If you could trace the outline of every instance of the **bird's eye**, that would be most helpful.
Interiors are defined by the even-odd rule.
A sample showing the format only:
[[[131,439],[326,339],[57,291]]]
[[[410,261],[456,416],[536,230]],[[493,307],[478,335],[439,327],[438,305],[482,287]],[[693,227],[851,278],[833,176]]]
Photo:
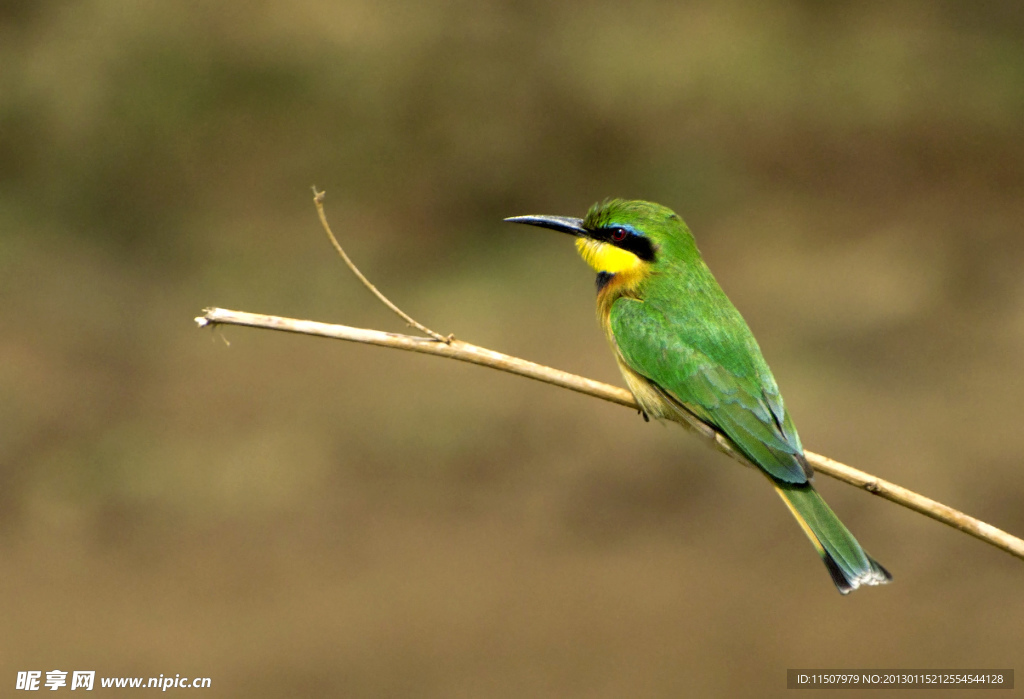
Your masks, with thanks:
[[[614,228],[611,233],[611,239],[616,242],[620,242],[624,240],[627,235],[627,231],[623,228]]]

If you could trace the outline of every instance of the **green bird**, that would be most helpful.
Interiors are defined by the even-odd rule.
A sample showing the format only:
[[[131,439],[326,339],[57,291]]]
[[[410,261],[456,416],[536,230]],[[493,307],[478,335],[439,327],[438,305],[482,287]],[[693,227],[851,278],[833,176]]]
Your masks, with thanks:
[[[812,486],[813,472],[806,460],[801,442],[772,374],[749,327],[719,285],[702,258],[690,230],[674,211],[651,202],[614,199],[592,206],[583,219],[557,216],[519,216],[504,220],[542,227],[574,235],[579,253],[597,273],[597,312],[621,371],[645,418],[671,420],[711,436],[713,429],[727,436],[738,452],[769,479],[814,546],[842,595],[861,586],[891,582],[891,575],[866,552]]]

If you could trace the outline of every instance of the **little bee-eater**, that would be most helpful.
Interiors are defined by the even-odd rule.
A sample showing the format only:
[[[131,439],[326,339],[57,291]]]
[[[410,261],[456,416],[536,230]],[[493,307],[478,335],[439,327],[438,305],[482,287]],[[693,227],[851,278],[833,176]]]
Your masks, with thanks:
[[[806,460],[801,442],[772,374],[751,331],[703,261],[690,230],[676,213],[655,203],[615,199],[592,206],[583,219],[555,216],[518,216],[505,220],[547,228],[575,236],[578,253],[597,273],[597,312],[622,374],[645,416],[674,421],[710,435],[712,428],[727,436],[737,450],[769,479],[818,552],[842,595],[861,586],[888,583],[892,576],[865,551],[812,486],[813,472]]]

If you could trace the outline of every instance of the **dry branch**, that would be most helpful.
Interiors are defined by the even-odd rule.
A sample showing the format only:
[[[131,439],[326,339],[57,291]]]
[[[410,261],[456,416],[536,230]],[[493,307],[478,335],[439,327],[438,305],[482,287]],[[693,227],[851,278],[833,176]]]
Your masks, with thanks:
[[[627,390],[432,333],[437,339],[429,339],[359,328],[214,308],[204,309],[204,315],[195,319],[199,326],[237,325],[331,338],[400,349],[451,358],[505,371],[559,386],[638,410],[639,406]],[[807,460],[815,470],[925,515],[962,531],[1024,560],[1024,541],[973,517],[895,484],[810,451],[805,451]],[[748,465],[723,434],[715,432],[711,440],[716,448]]]
[[[317,190],[314,185],[314,201],[322,226],[332,245],[353,274],[387,307],[404,320],[409,326],[417,329],[437,341],[449,344],[455,339],[453,335],[443,336],[421,324],[403,311],[394,304],[367,279],[352,261],[337,240],[331,229],[326,217],[323,206],[325,193]]]

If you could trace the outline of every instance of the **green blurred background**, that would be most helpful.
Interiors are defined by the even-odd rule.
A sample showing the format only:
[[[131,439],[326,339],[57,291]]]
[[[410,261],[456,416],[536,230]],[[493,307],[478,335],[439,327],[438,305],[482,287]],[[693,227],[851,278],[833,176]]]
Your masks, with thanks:
[[[501,223],[517,213],[577,215],[604,196],[652,199],[677,209],[690,224],[710,265],[759,338],[807,447],[922,492],[1019,535],[1024,533],[1024,230],[1024,5],[1018,2],[400,2],[387,0],[135,3],[113,0],[4,0],[0,9],[0,686],[12,688],[17,670],[95,670],[98,675],[211,676],[210,696],[496,697],[782,696],[788,668],[1024,668],[1024,563],[954,530],[821,476],[819,487],[868,550],[894,572],[895,584],[840,598],[804,536],[763,480],[672,426],[648,425],[628,410],[521,378],[408,353],[245,329],[196,330],[192,318],[208,305],[402,331],[403,327],[345,271],[318,227],[309,185],[327,190],[327,212],[350,254],[393,300],[423,323],[471,342],[621,385],[593,314],[593,278],[563,236]]]

